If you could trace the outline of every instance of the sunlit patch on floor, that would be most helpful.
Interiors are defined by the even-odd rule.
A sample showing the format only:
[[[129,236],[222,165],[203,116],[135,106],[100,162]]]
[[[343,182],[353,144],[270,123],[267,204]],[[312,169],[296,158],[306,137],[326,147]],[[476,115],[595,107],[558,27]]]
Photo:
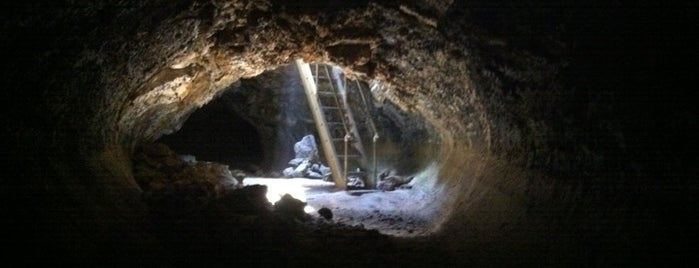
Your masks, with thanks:
[[[308,202],[308,194],[318,193],[319,189],[331,189],[334,187],[334,183],[320,180],[316,180],[301,178],[289,179],[267,178],[245,178],[244,185],[265,185],[268,187],[266,196],[269,202],[273,204],[279,200],[280,200],[283,195],[288,194],[295,198],[304,202]],[[310,214],[316,212],[318,208],[315,208],[309,204],[304,209],[305,212]]]
[[[248,185],[260,184],[268,187],[267,199],[272,203],[278,201],[283,195],[288,193],[295,198],[307,203],[305,212],[315,217],[320,217],[316,211],[324,207],[330,209],[334,215],[333,221],[344,224],[363,227],[376,230],[384,234],[408,237],[423,236],[432,233],[435,220],[434,208],[436,193],[421,189],[403,189],[392,191],[367,190],[359,191],[345,191],[337,190],[332,182],[301,178],[286,179],[270,178],[246,178],[243,184]]]

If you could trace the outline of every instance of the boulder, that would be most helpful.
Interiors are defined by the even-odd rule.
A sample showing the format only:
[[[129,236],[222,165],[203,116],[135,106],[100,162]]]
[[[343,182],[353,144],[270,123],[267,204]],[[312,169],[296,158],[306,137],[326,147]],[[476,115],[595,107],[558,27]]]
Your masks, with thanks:
[[[363,179],[359,176],[353,176],[349,175],[347,179],[347,187],[354,188],[363,188],[365,187],[365,183]]]
[[[316,159],[318,155],[318,151],[314,136],[312,135],[305,135],[300,142],[295,143],[294,148],[295,154],[295,158],[308,159]]]
[[[305,160],[295,168],[294,171],[300,174],[305,174],[306,170],[311,166],[310,162],[307,160]]]
[[[282,173],[284,177],[293,177],[294,172],[294,168],[293,167],[289,167],[285,169],[284,169]]]
[[[323,177],[323,175],[317,172],[310,170],[306,172],[306,175],[307,177],[313,179],[322,179]]]
[[[299,220],[306,220],[309,216],[305,213],[304,209],[307,203],[302,201],[295,198],[289,194],[285,194],[279,201],[275,202],[273,209],[274,212],[279,214],[282,216]]]
[[[329,208],[323,207],[322,208],[318,210],[318,214],[322,217],[327,220],[331,220],[333,218],[333,214],[331,210]]]
[[[291,160],[288,163],[289,165],[294,167],[297,166],[302,163],[305,159],[303,158],[295,158]]]

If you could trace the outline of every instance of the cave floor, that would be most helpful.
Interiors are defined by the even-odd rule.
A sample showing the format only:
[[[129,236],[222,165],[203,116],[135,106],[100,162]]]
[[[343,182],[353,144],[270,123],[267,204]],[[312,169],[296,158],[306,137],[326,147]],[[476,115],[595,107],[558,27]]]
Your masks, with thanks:
[[[375,230],[382,234],[400,237],[413,237],[429,235],[432,231],[430,218],[424,208],[435,199],[430,192],[415,188],[409,189],[399,189],[392,191],[364,190],[339,190],[334,187],[334,183],[316,179],[296,178],[246,178],[243,184],[248,185],[260,184],[268,187],[267,198],[273,203],[280,198],[283,194],[288,193],[296,198],[307,202],[306,212],[313,217],[320,218],[320,216],[316,211],[324,207],[330,209],[333,214],[332,222],[345,225],[361,227],[371,230]]]
[[[241,213],[232,201],[216,202],[191,212],[165,214],[152,213],[153,232],[163,246],[163,251],[144,259],[145,262],[153,261],[160,266],[189,267],[229,267],[233,266],[254,267],[306,267],[310,266],[353,267],[377,266],[388,267],[424,267],[429,264],[444,264],[463,263],[461,256],[434,239],[428,229],[428,218],[422,216],[424,208],[421,203],[428,202],[430,196],[418,189],[401,189],[389,192],[371,191],[342,191],[335,189],[333,184],[325,181],[299,178],[288,179],[270,178],[245,178],[244,185],[267,185],[267,199],[273,203],[287,192],[298,199],[307,201],[306,212],[311,216],[304,220],[292,219],[274,211],[250,213]],[[334,215],[331,221],[323,218],[316,211],[323,207],[331,209]]]

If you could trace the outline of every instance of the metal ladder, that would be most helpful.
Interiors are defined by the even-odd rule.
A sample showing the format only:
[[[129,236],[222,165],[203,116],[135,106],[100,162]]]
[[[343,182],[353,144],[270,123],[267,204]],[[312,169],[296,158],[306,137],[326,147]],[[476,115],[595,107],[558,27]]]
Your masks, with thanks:
[[[330,66],[323,64],[308,64],[299,59],[296,62],[316,126],[325,157],[332,172],[332,176],[337,188],[347,189],[347,179],[350,172],[360,176],[364,177],[368,163],[359,131],[347,98],[346,80]],[[374,129],[374,144],[378,138]],[[366,105],[366,101],[362,100],[362,105]],[[359,170],[358,174],[353,170]]]

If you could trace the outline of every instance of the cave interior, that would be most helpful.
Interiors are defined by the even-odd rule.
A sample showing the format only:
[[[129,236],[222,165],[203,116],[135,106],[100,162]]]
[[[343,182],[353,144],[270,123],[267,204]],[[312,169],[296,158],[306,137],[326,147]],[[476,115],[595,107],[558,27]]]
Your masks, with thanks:
[[[215,0],[147,1],[114,0],[83,2],[60,0],[10,3],[2,8],[3,100],[4,151],[9,172],[2,176],[2,214],[4,255],[23,264],[40,265],[189,267],[194,266],[429,266],[500,266],[606,267],[689,266],[696,261],[697,240],[696,166],[692,143],[696,121],[693,69],[684,67],[697,57],[697,5],[688,2],[644,4],[624,0],[607,2],[482,0],[342,1]],[[325,177],[289,176],[290,161],[298,157],[295,144],[308,135],[319,136],[294,60],[330,66],[371,93],[368,108],[380,138],[374,140],[365,121],[357,126],[364,147],[377,152],[366,189],[345,190]],[[382,188],[375,181],[386,170],[402,187]],[[320,153],[317,160],[317,168],[328,159]],[[350,106],[359,106],[357,96],[350,98]]]

